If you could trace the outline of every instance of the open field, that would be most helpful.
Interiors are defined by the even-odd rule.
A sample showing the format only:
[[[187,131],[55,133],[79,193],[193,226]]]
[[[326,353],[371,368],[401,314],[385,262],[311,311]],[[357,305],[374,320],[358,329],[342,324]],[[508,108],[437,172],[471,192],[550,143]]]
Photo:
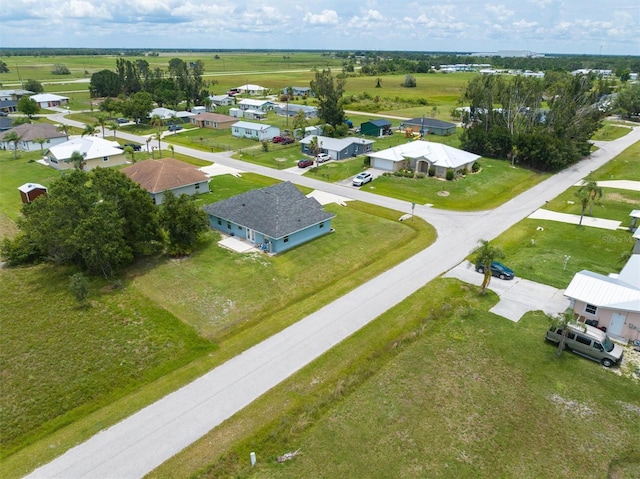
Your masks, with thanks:
[[[636,382],[580,357],[566,353],[556,360],[554,347],[542,340],[548,323],[542,314],[532,312],[516,324],[487,312],[497,299],[493,294],[478,296],[478,289],[453,280],[435,280],[280,385],[150,474],[149,478],[208,477],[343,477],[402,478],[413,477],[512,478],[605,477],[610,464],[618,459],[622,471],[637,471],[639,457],[633,446],[640,441],[639,407]],[[275,457],[299,449],[301,454],[291,461],[278,465]],[[249,464],[249,451],[255,451],[259,462],[253,470]]]

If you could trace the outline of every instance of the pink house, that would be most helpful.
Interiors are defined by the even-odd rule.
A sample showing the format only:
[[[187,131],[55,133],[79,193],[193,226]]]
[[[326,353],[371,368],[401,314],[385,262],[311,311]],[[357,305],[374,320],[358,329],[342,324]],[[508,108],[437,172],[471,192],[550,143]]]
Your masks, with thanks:
[[[611,274],[607,276],[585,270],[578,272],[574,277],[563,294],[571,300],[571,304],[579,321],[586,322],[606,330],[611,338],[623,341],[631,341],[640,340],[640,254],[632,254],[629,260],[619,274]]]

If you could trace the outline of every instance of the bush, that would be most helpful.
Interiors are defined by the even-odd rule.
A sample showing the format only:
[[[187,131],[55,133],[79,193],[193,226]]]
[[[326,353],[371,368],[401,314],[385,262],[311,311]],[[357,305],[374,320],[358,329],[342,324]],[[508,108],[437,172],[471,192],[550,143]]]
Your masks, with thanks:
[[[424,179],[426,177],[425,173],[421,172],[420,172],[416,174],[415,177],[416,178],[420,179]]]
[[[472,171],[473,173],[477,173],[481,168],[481,164],[477,161],[473,163],[472,167]]]
[[[457,173],[461,176],[466,176],[468,174],[468,170],[465,166],[465,168],[463,168]]]
[[[435,167],[429,167],[428,174],[429,177],[434,177],[436,172]]]
[[[455,173],[453,169],[448,169],[446,173],[446,179],[447,181],[451,181],[454,179]]]

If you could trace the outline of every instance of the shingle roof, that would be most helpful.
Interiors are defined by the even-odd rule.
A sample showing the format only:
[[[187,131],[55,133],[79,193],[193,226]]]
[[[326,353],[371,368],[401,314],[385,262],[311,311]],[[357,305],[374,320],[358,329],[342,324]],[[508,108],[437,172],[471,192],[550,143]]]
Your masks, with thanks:
[[[39,138],[49,139],[65,137],[65,133],[57,131],[56,125],[42,123],[30,124],[26,123],[12,128],[3,133],[2,136],[6,135],[7,133],[16,132],[20,138],[21,141],[34,141]]]
[[[432,118],[421,117],[423,118],[414,118],[410,120],[405,120],[402,122],[405,126],[408,125],[413,125],[428,128],[451,128],[457,126],[453,123],[452,123]]]
[[[120,170],[132,180],[139,184],[143,188],[151,193],[155,193],[208,181],[207,175],[193,166],[178,160],[171,158],[165,158],[157,160],[150,159],[139,162]]]
[[[194,118],[199,121],[208,121],[220,123],[227,122],[232,122],[230,121],[236,122],[237,118],[222,114],[205,112],[195,116]]]
[[[207,205],[204,209],[208,214],[254,230],[274,239],[278,239],[334,217],[332,213],[325,212],[319,202],[314,198],[307,198],[290,182],[284,182],[265,188],[253,190],[213,204]]]

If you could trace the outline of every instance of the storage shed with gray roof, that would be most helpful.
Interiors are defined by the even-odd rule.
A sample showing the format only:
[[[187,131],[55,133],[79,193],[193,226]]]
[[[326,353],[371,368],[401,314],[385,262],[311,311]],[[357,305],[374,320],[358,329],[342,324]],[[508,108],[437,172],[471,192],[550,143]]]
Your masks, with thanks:
[[[284,182],[268,187],[254,190],[205,206],[204,209],[209,216],[211,227],[225,234],[238,237],[258,246],[265,251],[277,254],[331,232],[331,221],[336,215],[323,210],[322,205],[314,198],[306,197],[290,182]]]

